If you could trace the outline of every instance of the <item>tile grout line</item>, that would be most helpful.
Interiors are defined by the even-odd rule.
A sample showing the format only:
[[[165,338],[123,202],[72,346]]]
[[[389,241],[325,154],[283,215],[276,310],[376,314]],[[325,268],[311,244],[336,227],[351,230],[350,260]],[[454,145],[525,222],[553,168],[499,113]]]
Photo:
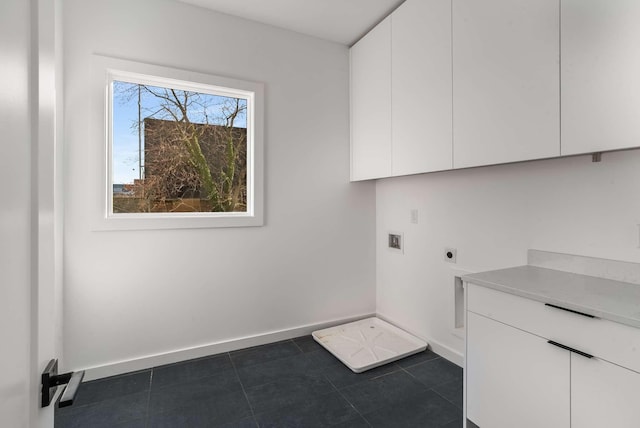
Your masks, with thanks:
[[[151,390],[152,386],[154,369],[152,368],[150,372],[149,385],[146,410],[145,417],[145,428],[149,428],[150,424],[150,404]]]
[[[409,372],[406,368],[399,366],[399,371],[401,371],[408,375],[410,378],[416,381],[426,388],[427,388],[427,386],[423,384],[420,380]],[[413,366],[412,366],[410,367],[415,367]],[[395,372],[393,373],[396,373],[397,371]],[[408,368],[410,368],[409,366]]]
[[[404,368],[394,363],[395,369],[388,372],[383,373],[377,376],[365,379],[361,382],[346,385],[340,388],[333,386],[339,391],[349,388],[355,387],[362,383],[370,381],[379,379],[393,374],[396,374],[401,371],[405,371]],[[333,384],[327,377],[328,381]],[[411,377],[411,373],[406,373],[409,374]]]
[[[431,391],[452,405],[457,409],[461,409],[455,403],[434,389],[442,385],[454,382],[452,381],[441,383],[433,387],[429,388],[414,375],[408,371],[415,367],[442,359],[439,355],[436,357],[410,365],[403,367],[396,363],[391,367],[391,371],[374,377],[362,380],[365,382],[376,380],[392,374],[397,374],[403,372],[416,381],[423,385],[426,389]],[[331,386],[336,393],[354,409],[355,413],[370,427],[374,425],[366,418],[344,394],[343,391],[351,387],[357,387],[358,383],[338,388],[325,372],[321,375]],[[230,351],[219,355],[224,355],[228,358],[232,365],[234,372],[243,392],[246,402],[250,409],[252,419],[256,427],[259,427],[255,411],[248,398],[248,394],[240,377],[238,369]],[[155,374],[155,367],[149,370],[148,386],[146,404],[146,410],[143,427],[151,427],[150,401]],[[293,339],[290,339],[283,342],[293,342],[295,349],[299,350],[298,356],[308,357],[308,353],[304,352],[300,344]],[[292,356],[276,358],[274,361],[279,359],[293,357]],[[85,406],[91,406],[90,402]]]
[[[435,388],[451,383],[459,381],[462,381],[462,379],[458,379],[451,381],[442,383],[429,388],[427,390],[433,392],[451,404],[457,409],[461,409],[459,406],[452,401],[435,390]],[[426,387],[420,380],[409,372],[404,368],[401,367],[402,370],[410,376],[421,384]],[[408,368],[415,367],[415,364],[414,366],[406,367]],[[432,361],[434,360],[428,360],[424,362]]]
[[[419,379],[407,370],[406,369],[401,367],[402,370],[414,379],[429,389],[431,389],[450,383],[455,382],[453,381],[449,381],[441,383],[438,384],[431,387],[428,387]],[[411,368],[416,366],[419,364],[416,364],[416,365],[408,367],[406,368]],[[433,360],[429,360],[424,362],[425,363],[431,361],[435,361]]]
[[[379,376],[372,377],[368,379],[364,380],[367,381],[379,379],[386,376],[397,373],[400,371],[402,371],[402,367],[396,364],[393,365],[397,368],[395,369],[390,371],[379,375]]]
[[[351,385],[346,386],[341,389],[336,387],[325,374],[325,378],[331,383],[342,398],[346,400],[361,418],[366,422],[368,426],[372,427],[373,426],[365,416],[366,415],[362,414],[349,399],[342,394],[342,389],[345,389],[358,386],[358,383]],[[389,375],[396,374],[400,372],[404,372],[424,386],[420,381],[409,373],[402,367],[394,362],[395,369],[389,372],[364,380],[363,382],[371,381],[382,378]],[[417,365],[421,363],[417,363]]]
[[[244,386],[241,380],[236,366],[231,356],[230,352],[227,352],[227,354],[234,370],[234,372],[242,389],[245,399],[249,407],[253,420],[256,425],[257,428],[259,425],[255,416],[255,413],[253,407],[250,402]]]
[[[345,397],[341,390],[337,388],[329,378],[325,375],[324,376],[326,380],[332,385],[335,390],[355,411],[367,424],[368,426],[372,427],[371,423],[367,420],[364,416],[355,406],[352,402]]]
[[[430,389],[430,390],[451,404],[457,409],[462,410],[459,406],[449,399],[443,395],[441,394],[433,388]],[[445,384],[440,385],[441,386]],[[450,382],[451,383],[454,381]]]
[[[403,372],[416,381],[422,385],[425,389],[427,391],[431,390],[446,401],[458,409],[458,406],[457,406],[449,400],[439,394],[431,388],[427,388],[422,382],[410,373],[403,367],[395,363],[394,364],[396,369],[391,371],[369,379],[366,379],[365,382],[374,380],[382,378],[386,376]],[[365,416],[365,415],[360,412],[343,394],[341,389],[337,388],[325,374],[325,377],[334,387],[343,399],[345,399],[351,406],[361,417],[371,428],[373,426]],[[439,359],[442,357],[437,357],[432,359],[420,362],[406,368],[414,367],[420,364]],[[356,387],[358,384],[346,386],[342,389],[344,389],[352,387]],[[448,423],[456,419],[452,419],[451,421],[446,421]]]
[[[442,359],[442,357],[437,357],[435,358],[434,358],[416,363],[416,364],[405,367],[400,366],[400,368],[408,374],[413,378],[419,381],[420,381],[418,378],[407,370],[418,366],[424,364],[428,363]]]
[[[364,416],[347,397],[345,397],[341,390],[336,386],[326,374],[323,374],[324,379],[333,387],[335,392],[337,392],[339,396],[349,404],[354,410],[365,422],[369,427],[372,427],[372,425]],[[346,388],[348,387],[343,387]]]
[[[427,388],[419,379],[407,370],[405,368],[401,367],[402,372],[403,371],[410,376],[410,377],[418,382],[426,388]],[[411,366],[414,367],[416,366]],[[410,368],[412,367],[407,367]],[[430,389],[429,387],[428,389]]]
[[[294,339],[290,339],[293,344],[299,349],[302,354],[306,354],[305,353],[302,349]]]
[[[231,354],[236,353],[242,354],[246,351],[256,350],[259,348],[275,344],[281,344],[294,341],[291,339],[286,339],[288,340],[281,341],[271,344],[267,344],[239,350],[227,352],[227,353],[233,364],[233,358]],[[277,356],[268,360],[269,361],[274,361],[278,360],[292,357],[299,354],[292,355]],[[248,367],[260,364],[262,364],[267,361],[260,362],[243,365],[243,367]],[[297,344],[293,343],[298,350],[300,355],[304,353]]]
[[[440,356],[436,356],[436,357],[421,361],[414,363],[416,364],[409,365],[403,368],[409,369],[424,363],[431,362],[437,360],[442,359],[444,358]]]
[[[86,409],[98,407],[124,398],[136,395],[145,394],[144,389],[136,392],[131,392],[111,397],[109,397],[79,405],[75,404],[73,407],[69,407],[65,412],[71,415],[77,416],[77,414],[81,414],[86,411]],[[94,383],[98,384],[109,379],[123,378],[132,375],[141,374],[147,371],[149,372],[149,387],[147,391],[147,402],[145,408],[145,414],[142,418],[145,427],[147,426],[149,409],[152,369],[145,369],[106,378],[87,382],[88,383]],[[60,414],[58,405],[59,397],[55,402],[54,425],[56,419],[66,416]],[[124,420],[119,422],[118,425],[140,420],[137,418],[127,418]]]

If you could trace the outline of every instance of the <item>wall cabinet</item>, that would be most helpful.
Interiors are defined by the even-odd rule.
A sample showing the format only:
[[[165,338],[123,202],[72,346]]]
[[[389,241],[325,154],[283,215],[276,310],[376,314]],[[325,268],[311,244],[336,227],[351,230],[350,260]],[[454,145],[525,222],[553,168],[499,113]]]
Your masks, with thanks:
[[[351,48],[350,54],[351,64],[351,180],[359,180],[386,177],[391,176],[391,17],[388,17]]]
[[[352,128],[351,143],[352,181],[452,169],[451,73],[451,0],[408,0],[351,48],[351,122]]]
[[[559,0],[454,0],[453,5],[453,84],[454,168],[460,168],[560,156],[559,33]]]
[[[640,2],[631,0],[562,0],[562,44],[561,48],[562,60],[562,155],[568,155],[634,147],[640,145],[640,55]]]
[[[391,15],[392,23],[392,170],[393,176],[452,169],[452,100],[451,95],[452,85],[451,62],[451,0],[408,0]]]
[[[352,180],[368,179],[640,147],[640,25],[640,2],[631,0],[408,0],[351,49],[352,154]]]
[[[594,319],[548,307],[538,302],[467,283],[467,349],[465,363],[465,387],[466,417],[480,427],[568,427],[585,428],[609,426],[620,428],[637,427],[640,414],[637,395],[640,385],[640,375],[638,371],[637,345],[640,341],[640,330],[604,320]],[[592,356],[591,358],[549,343],[549,339]]]

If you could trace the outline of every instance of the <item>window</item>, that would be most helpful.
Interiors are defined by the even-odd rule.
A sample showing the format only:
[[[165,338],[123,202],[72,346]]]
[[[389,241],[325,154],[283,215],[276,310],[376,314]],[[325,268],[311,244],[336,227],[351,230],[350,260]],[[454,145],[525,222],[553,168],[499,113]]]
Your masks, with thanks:
[[[133,229],[252,226],[262,225],[262,85],[181,70],[95,56],[96,84],[103,98],[103,142],[106,136],[106,157],[103,168],[100,216],[97,223],[97,229]]]
[[[247,211],[247,111],[250,101],[244,94],[224,93],[213,88],[206,92],[187,89],[187,84],[175,84],[169,87],[146,84],[143,80],[114,76],[111,86],[111,177],[112,187],[110,214],[198,212],[223,212],[234,213]]]

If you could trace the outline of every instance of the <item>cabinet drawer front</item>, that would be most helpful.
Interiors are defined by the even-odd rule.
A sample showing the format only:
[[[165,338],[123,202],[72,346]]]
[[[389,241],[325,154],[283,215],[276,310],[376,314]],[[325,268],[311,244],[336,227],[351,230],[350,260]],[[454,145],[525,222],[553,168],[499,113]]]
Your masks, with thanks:
[[[591,318],[547,306],[542,302],[532,300],[473,284],[468,284],[467,305],[468,310],[570,347],[633,370],[640,372],[640,329],[597,318]]]

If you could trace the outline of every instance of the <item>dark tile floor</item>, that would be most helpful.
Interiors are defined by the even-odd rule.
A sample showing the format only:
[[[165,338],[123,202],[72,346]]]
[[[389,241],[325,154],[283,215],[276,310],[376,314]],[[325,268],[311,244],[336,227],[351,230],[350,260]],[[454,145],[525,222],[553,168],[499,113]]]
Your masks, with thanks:
[[[73,406],[56,410],[55,428],[104,428],[295,427],[435,427],[458,428],[462,426],[462,369],[430,351],[424,352],[360,374],[353,373],[308,336],[267,345],[159,367],[139,372],[83,383]]]

